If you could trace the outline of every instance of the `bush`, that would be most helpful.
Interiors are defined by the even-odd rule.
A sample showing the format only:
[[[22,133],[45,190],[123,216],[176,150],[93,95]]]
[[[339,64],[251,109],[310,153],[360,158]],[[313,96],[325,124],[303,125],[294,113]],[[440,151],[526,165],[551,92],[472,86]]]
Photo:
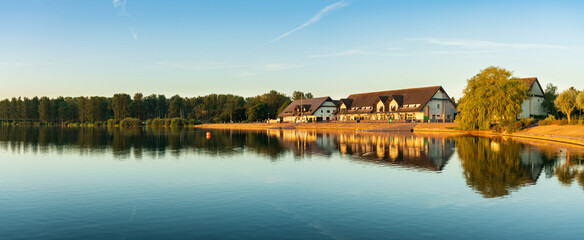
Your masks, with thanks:
[[[119,126],[122,127],[134,127],[141,126],[142,124],[142,123],[139,119],[135,118],[125,118],[119,122]]]
[[[173,118],[171,121],[170,127],[182,127],[186,125],[187,121],[185,119],[179,118]]]
[[[168,118],[165,118],[164,121],[164,126],[166,127],[170,127],[172,122],[172,119]]]
[[[500,124],[495,124],[497,125],[492,126],[492,128],[491,128],[493,132],[498,133],[502,133],[504,129]]]
[[[164,126],[165,121],[164,120],[159,118],[156,118],[151,121],[151,126],[154,127],[164,127]]]
[[[523,118],[522,117],[521,122],[524,128],[532,125],[535,123],[535,119],[533,118]]]
[[[507,133],[512,133],[517,132],[523,129],[524,128],[524,124],[523,121],[518,121],[509,124],[505,126],[505,129]]]
[[[554,124],[556,121],[556,120],[555,116],[554,116],[550,114],[549,116],[548,114],[548,117],[544,119],[539,121],[538,124],[538,125],[542,126]]]
[[[150,126],[152,123],[152,119],[148,119],[145,121],[145,125]]]
[[[118,124],[118,121],[114,119],[108,119],[107,123],[105,124],[108,126],[114,126]]]

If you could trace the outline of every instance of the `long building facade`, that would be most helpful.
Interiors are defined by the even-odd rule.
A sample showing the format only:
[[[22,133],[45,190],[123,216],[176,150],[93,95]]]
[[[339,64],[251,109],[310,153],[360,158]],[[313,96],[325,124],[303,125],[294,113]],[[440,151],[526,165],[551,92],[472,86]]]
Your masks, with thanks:
[[[415,88],[353,94],[344,99],[340,99],[337,105],[336,120],[343,121],[366,120],[411,121],[420,122],[424,121],[441,122],[449,122],[453,121],[456,114],[456,107],[452,100],[441,86]]]

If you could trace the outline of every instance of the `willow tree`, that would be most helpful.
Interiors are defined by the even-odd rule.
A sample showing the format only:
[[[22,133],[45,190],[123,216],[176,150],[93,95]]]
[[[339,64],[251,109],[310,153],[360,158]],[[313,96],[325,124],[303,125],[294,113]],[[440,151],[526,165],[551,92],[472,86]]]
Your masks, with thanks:
[[[459,127],[466,130],[489,130],[492,123],[508,124],[517,121],[517,118],[521,112],[521,103],[527,99],[527,85],[517,78],[512,77],[512,72],[505,70],[507,69],[492,66],[485,69],[471,78],[467,80],[467,85],[463,92],[464,96],[460,98],[458,108],[460,113],[457,117],[456,121]]]
[[[560,93],[554,102],[555,105],[558,109],[560,111],[567,115],[568,121],[569,124],[571,121],[571,115],[572,111],[576,108],[576,99],[578,94],[576,90],[574,88],[570,88]]]

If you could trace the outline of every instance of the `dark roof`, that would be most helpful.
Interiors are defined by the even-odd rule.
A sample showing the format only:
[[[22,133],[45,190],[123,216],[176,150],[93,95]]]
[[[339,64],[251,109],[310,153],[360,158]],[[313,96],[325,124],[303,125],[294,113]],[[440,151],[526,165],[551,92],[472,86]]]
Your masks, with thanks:
[[[533,84],[537,79],[536,77],[531,77],[529,78],[520,78],[519,80],[523,81],[528,87],[528,89],[532,89],[531,88]]]
[[[378,96],[378,100],[384,103],[391,98],[387,96]]]
[[[392,100],[395,100],[398,104],[399,105],[403,105],[403,95],[392,95]]]
[[[324,102],[329,101],[333,101],[330,97],[325,97],[315,98],[309,99],[295,100],[286,107],[278,116],[279,117],[284,117],[288,116],[299,115],[299,111],[295,111],[296,109],[300,109],[300,105],[302,104],[305,108],[307,108],[305,112],[303,112],[303,115],[313,115],[314,113]]]
[[[349,95],[347,99],[352,100],[351,108],[356,107],[365,107],[372,106],[376,101],[380,99],[384,96],[391,96],[391,98],[386,99],[390,101],[393,99],[400,105],[409,104],[421,104],[417,107],[407,108],[400,109],[400,111],[420,111],[425,105],[434,95],[437,91],[441,89],[445,92],[441,86],[434,86],[430,87],[427,87],[404,89],[375,92],[364,93],[354,94]],[[358,110],[350,110],[349,108],[349,112],[357,111],[362,112]],[[373,111],[373,109],[368,109],[369,112]],[[341,101],[345,101],[342,98]]]
[[[341,103],[345,104],[346,108],[350,108],[352,104],[352,101],[354,100],[350,99],[341,99],[340,98],[339,103]]]
[[[544,89],[541,86],[537,78],[538,77],[531,77],[529,78],[520,78],[519,80],[523,81],[527,86],[528,87],[527,91],[530,92],[533,87],[534,83],[538,83],[537,84],[543,93]],[[543,95],[542,97],[544,97]]]

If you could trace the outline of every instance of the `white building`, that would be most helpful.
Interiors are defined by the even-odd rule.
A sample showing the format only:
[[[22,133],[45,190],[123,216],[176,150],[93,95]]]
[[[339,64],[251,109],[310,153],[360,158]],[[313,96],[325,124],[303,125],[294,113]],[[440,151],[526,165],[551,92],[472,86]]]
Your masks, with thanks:
[[[289,104],[278,116],[279,120],[283,122],[316,122],[333,120],[336,107],[336,103],[329,97],[319,97],[321,98],[304,99],[300,100],[296,100]]]
[[[548,115],[542,104],[545,100],[544,95],[544,91],[541,86],[536,76],[531,78],[521,78],[520,80],[524,82],[528,87],[528,99],[524,101],[521,105],[522,112],[521,117],[528,118],[534,116],[543,116]]]

